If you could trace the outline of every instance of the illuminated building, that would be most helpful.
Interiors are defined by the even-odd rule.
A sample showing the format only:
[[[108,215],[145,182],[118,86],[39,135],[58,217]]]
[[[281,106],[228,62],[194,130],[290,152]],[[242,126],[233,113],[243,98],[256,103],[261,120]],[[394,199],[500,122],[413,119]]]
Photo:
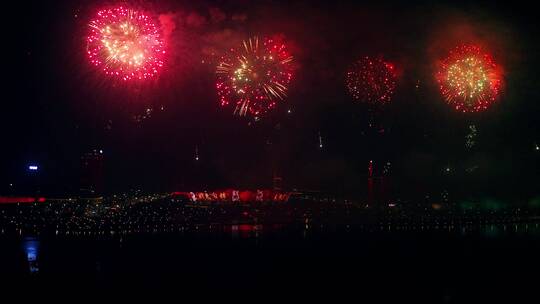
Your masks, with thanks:
[[[95,197],[99,196],[103,193],[104,169],[104,161],[103,150],[96,149],[81,155],[81,176],[80,193],[82,197]]]

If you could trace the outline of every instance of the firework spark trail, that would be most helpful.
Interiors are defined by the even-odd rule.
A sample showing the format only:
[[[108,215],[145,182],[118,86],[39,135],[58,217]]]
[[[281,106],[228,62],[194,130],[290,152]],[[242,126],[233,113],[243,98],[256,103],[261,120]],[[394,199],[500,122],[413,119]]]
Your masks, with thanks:
[[[370,103],[385,104],[391,101],[394,94],[397,81],[397,75],[393,64],[385,61],[381,58],[371,58],[366,56],[354,63],[347,72],[346,79],[346,85],[349,92],[352,97],[357,100]]]
[[[286,99],[287,93],[287,87],[292,79],[293,74],[292,57],[284,44],[279,44],[268,38],[260,40],[256,37],[243,41],[240,48],[232,49],[224,56],[216,68],[217,80],[216,86],[221,105],[226,106],[232,103],[235,107],[234,113],[243,116],[250,114],[256,117],[262,115],[275,107],[278,101]]]
[[[436,74],[441,93],[447,102],[453,106],[456,110],[463,112],[479,112],[487,109],[497,98],[500,92],[502,82],[502,78],[499,67],[495,64],[490,54],[484,52],[479,47],[472,45],[462,45],[451,51],[448,57],[442,61]]]
[[[158,28],[151,18],[143,12],[121,7],[102,10],[98,12],[95,19],[90,22],[89,27],[90,31],[87,40],[87,53],[91,63],[102,70],[105,74],[118,77],[124,80],[137,79],[142,80],[156,76],[159,69],[163,66],[164,48],[164,42]]]

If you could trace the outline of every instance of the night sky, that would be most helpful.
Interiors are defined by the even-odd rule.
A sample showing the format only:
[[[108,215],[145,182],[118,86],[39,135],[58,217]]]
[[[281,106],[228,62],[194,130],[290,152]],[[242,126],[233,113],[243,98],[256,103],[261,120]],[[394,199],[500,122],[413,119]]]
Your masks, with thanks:
[[[73,193],[78,187],[81,154],[96,149],[104,149],[107,191],[120,191],[135,187],[151,191],[164,191],[232,187],[270,187],[273,171],[283,177],[286,188],[310,189],[350,195],[362,192],[366,182],[368,160],[374,160],[378,171],[385,162],[390,162],[396,190],[401,193],[449,187],[482,192],[534,192],[539,182],[539,126],[539,34],[536,7],[527,1],[484,2],[450,1],[433,5],[431,1],[375,2],[345,1],[130,1],[131,5],[153,14],[164,32],[168,52],[163,69],[157,78],[146,82],[124,82],[108,78],[91,66],[85,53],[85,37],[90,19],[102,7],[117,2],[83,1],[44,1],[3,5],[3,86],[0,161],[0,191],[5,191],[9,183],[23,184],[28,163],[40,164],[44,190],[53,193]],[[286,100],[273,112],[257,121],[233,115],[231,108],[220,108],[215,90],[215,66],[220,53],[254,35],[283,37],[294,56],[297,69]],[[458,43],[473,43],[485,46],[504,70],[504,87],[499,99],[490,109],[481,113],[465,114],[454,111],[441,97],[433,75],[436,61]],[[396,63],[400,75],[392,104],[371,115],[370,106],[354,101],[347,93],[344,83],[346,68],[360,56],[382,56]],[[473,149],[465,149],[465,138],[472,123],[479,129]],[[369,128],[370,117],[374,117],[375,128]],[[319,148],[319,133],[324,147]],[[199,160],[194,160],[198,148]]]

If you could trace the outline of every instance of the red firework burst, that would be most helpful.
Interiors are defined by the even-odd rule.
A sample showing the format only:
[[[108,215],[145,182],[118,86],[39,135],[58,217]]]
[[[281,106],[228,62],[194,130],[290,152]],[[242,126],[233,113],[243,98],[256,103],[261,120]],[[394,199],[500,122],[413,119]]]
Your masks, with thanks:
[[[347,72],[346,79],[346,85],[350,94],[354,99],[370,103],[385,104],[391,101],[394,94],[397,81],[397,75],[396,70],[393,64],[385,61],[381,58],[374,59],[366,56],[354,63]]]
[[[89,23],[89,34],[87,38],[87,53],[91,63],[102,70],[105,74],[118,77],[124,80],[137,79],[141,80],[156,76],[159,69],[163,66],[164,42],[158,28],[151,18],[143,12],[121,7],[102,10],[98,12],[95,19]]]
[[[241,47],[233,49],[222,58],[216,69],[217,79],[216,86],[221,105],[226,106],[230,104],[235,104],[234,113],[240,115],[250,114],[257,117],[274,108],[278,101],[285,99],[288,86],[293,76],[292,56],[287,50],[285,44],[276,42],[272,39],[266,38],[260,40],[256,37],[244,41]]]
[[[497,98],[500,92],[502,81],[500,69],[495,63],[489,53],[485,53],[480,47],[472,45],[462,45],[450,52],[449,56],[440,63],[439,69],[436,74],[436,78],[439,84],[440,90],[446,101],[450,104],[457,110],[463,112],[479,112],[488,108]]]

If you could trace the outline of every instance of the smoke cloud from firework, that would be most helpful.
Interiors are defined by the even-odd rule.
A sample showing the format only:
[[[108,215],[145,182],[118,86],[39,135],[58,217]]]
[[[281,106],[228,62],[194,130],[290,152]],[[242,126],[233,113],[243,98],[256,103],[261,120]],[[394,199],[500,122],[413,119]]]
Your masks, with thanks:
[[[300,47],[301,54],[295,51],[295,62],[303,65],[295,74],[294,87],[289,90],[287,104],[293,107],[293,114],[285,116],[302,124],[302,128],[292,130],[284,125],[283,129],[290,131],[283,142],[290,143],[302,142],[302,138],[314,138],[313,130],[323,129],[325,149],[333,147],[350,129],[344,127],[348,119],[338,120],[327,118],[332,116],[349,117],[350,112],[339,115],[352,101],[342,82],[349,64],[361,54],[381,54],[401,67],[404,61],[405,70],[388,111],[403,109],[404,104],[416,104],[419,111],[436,107],[452,112],[440,96],[438,84],[434,78],[433,63],[447,55],[448,51],[460,43],[477,42],[488,49],[502,66],[507,67],[500,55],[508,54],[507,49],[499,47],[497,39],[488,37],[488,31],[494,37],[501,34],[500,30],[489,31],[472,21],[471,25],[448,29],[456,24],[455,19],[432,17],[423,18],[429,20],[434,19],[432,26],[424,26],[422,19],[411,16],[418,22],[399,16],[394,20],[387,15],[378,13],[376,9],[348,11],[328,12],[314,8],[310,5],[288,8],[260,9],[256,6],[216,9],[196,7],[183,8],[179,5],[175,8],[156,8],[155,13],[162,13],[159,18],[164,37],[168,52],[165,68],[160,71],[159,91],[154,89],[152,99],[166,104],[167,114],[172,117],[179,114],[183,119],[171,119],[159,129],[148,122],[144,127],[154,135],[162,132],[179,142],[193,142],[191,133],[201,134],[200,127],[211,129],[220,122],[227,124],[234,130],[235,120],[221,113],[233,112],[220,110],[214,87],[215,67],[223,53],[251,36],[284,33]],[[414,87],[417,79],[410,79],[412,68],[420,78],[417,102],[408,96],[406,90]],[[227,175],[242,171],[231,165],[222,165],[218,172]],[[205,131],[208,137],[224,146],[230,144],[210,131]],[[158,124],[163,118],[155,106],[152,118],[146,120]],[[248,151],[254,140],[239,140],[236,144]],[[112,95],[103,97],[103,104],[121,99]],[[426,47],[437,49],[438,53],[427,52],[430,56],[426,56]],[[203,145],[199,147],[203,154],[208,147]],[[435,10],[434,14],[442,15],[440,10]],[[120,125],[115,118],[115,129]],[[330,165],[328,172],[335,175]],[[361,152],[353,157],[362,158]],[[473,15],[469,19],[476,19],[480,17]],[[146,114],[146,105],[141,113]],[[186,129],[190,132],[177,132]],[[224,121],[215,120],[216,116]],[[203,159],[211,160],[212,156]]]

